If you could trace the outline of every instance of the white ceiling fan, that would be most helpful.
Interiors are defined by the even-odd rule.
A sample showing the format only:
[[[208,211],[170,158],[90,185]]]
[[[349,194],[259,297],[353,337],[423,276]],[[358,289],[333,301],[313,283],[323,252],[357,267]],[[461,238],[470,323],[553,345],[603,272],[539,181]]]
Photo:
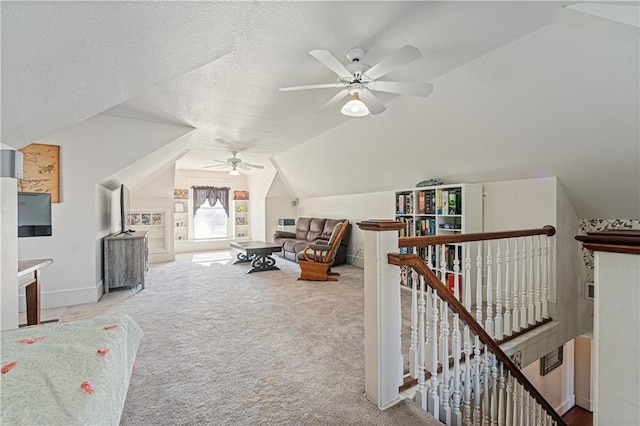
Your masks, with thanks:
[[[344,66],[329,50],[313,50],[308,52],[315,58],[338,75],[338,81],[335,83],[317,84],[280,88],[281,91],[328,88],[342,88],[342,90],[327,102],[320,110],[324,111],[336,106],[345,96],[351,96],[351,100],[342,107],[341,112],[346,115],[357,117],[365,116],[370,112],[377,115],[387,109],[376,97],[372,92],[376,91],[425,97],[433,91],[433,85],[428,83],[401,82],[391,81],[381,81],[377,80],[397,67],[414,61],[422,56],[421,52],[415,47],[406,45],[379,63],[371,67],[361,62],[366,52],[363,48],[353,48],[346,55],[351,62]]]
[[[236,157],[238,151],[231,151],[232,157],[228,158],[225,160],[213,160],[220,163],[216,165],[204,166],[204,168],[224,168],[231,167],[232,169],[229,174],[235,176],[240,174],[237,169],[240,169],[248,171],[252,169],[262,169],[265,167],[261,165],[256,165],[248,163],[243,162],[241,159]]]

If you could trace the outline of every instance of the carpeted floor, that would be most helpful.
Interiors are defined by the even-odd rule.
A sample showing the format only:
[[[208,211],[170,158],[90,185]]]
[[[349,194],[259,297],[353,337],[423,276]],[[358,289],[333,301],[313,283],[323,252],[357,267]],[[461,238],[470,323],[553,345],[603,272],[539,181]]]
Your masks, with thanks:
[[[272,424],[311,425],[432,425],[441,424],[408,401],[382,412],[364,397],[363,308],[363,270],[346,265],[334,269],[342,274],[338,283],[296,281],[299,270],[297,264],[278,258],[277,265],[283,270],[246,274],[249,264],[233,265],[233,252],[221,251],[180,256],[176,262],[152,266],[146,277],[146,289],[113,291],[98,303],[43,311],[43,320],[55,317],[66,320],[96,315],[105,312],[123,312],[132,316],[146,333],[139,350],[121,422],[125,425],[170,425],[191,424],[240,425]]]

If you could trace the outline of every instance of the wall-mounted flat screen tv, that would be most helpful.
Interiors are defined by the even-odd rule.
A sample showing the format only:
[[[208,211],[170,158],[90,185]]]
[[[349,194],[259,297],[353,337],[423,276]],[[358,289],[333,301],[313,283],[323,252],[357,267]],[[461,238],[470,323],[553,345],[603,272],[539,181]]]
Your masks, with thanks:
[[[40,193],[18,192],[18,237],[29,237],[52,236],[51,201],[51,194],[47,193]]]

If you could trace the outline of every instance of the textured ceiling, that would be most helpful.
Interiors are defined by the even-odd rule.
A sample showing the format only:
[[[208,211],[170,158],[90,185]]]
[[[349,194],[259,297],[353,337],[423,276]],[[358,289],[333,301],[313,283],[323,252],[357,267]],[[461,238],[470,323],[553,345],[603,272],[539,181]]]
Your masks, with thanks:
[[[229,156],[230,147],[236,146],[243,161],[267,165],[273,161],[296,196],[332,195],[406,186],[428,177],[445,177],[452,180],[482,181],[558,175],[581,216],[640,216],[638,108],[638,2],[582,3],[552,2],[265,2],[2,2],[2,141],[17,148],[100,113],[194,129],[178,146],[141,163],[150,169],[180,156],[177,168],[197,169]],[[278,87],[333,82],[337,77],[307,53],[312,49],[330,49],[341,61],[350,47],[366,48],[365,64],[374,65],[406,44],[419,47],[424,57],[383,77],[388,80],[433,82],[435,90],[427,99],[380,94],[388,111],[361,119],[346,118],[337,109],[322,113],[316,111],[337,92],[336,88],[279,93]],[[335,173],[328,179],[309,178],[308,169],[320,170],[329,162],[336,163]]]

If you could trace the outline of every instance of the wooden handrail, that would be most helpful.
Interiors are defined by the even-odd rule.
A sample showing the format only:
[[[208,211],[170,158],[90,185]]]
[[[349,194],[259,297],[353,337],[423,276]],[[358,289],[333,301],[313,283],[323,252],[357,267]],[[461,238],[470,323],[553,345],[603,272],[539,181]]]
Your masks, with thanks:
[[[556,228],[550,225],[546,225],[545,227],[525,230],[476,233],[430,236],[408,237],[399,238],[398,248],[411,247],[423,247],[432,245],[458,243],[502,239],[539,235],[543,235],[552,236],[556,234]]]
[[[397,254],[388,254],[388,263],[399,266],[409,266],[422,275],[428,280],[432,288],[436,290],[441,298],[447,301],[452,310],[458,314],[461,320],[473,330],[483,344],[487,346],[490,350],[506,367],[509,371],[522,385],[542,406],[558,425],[565,426],[566,424],[560,416],[538,391],[528,380],[483,328],[464,307],[460,301],[455,297],[418,255],[414,254]]]
[[[601,251],[640,255],[640,230],[610,230],[601,232],[589,232],[585,235],[576,236],[575,239],[583,243],[584,248],[595,251]]]

